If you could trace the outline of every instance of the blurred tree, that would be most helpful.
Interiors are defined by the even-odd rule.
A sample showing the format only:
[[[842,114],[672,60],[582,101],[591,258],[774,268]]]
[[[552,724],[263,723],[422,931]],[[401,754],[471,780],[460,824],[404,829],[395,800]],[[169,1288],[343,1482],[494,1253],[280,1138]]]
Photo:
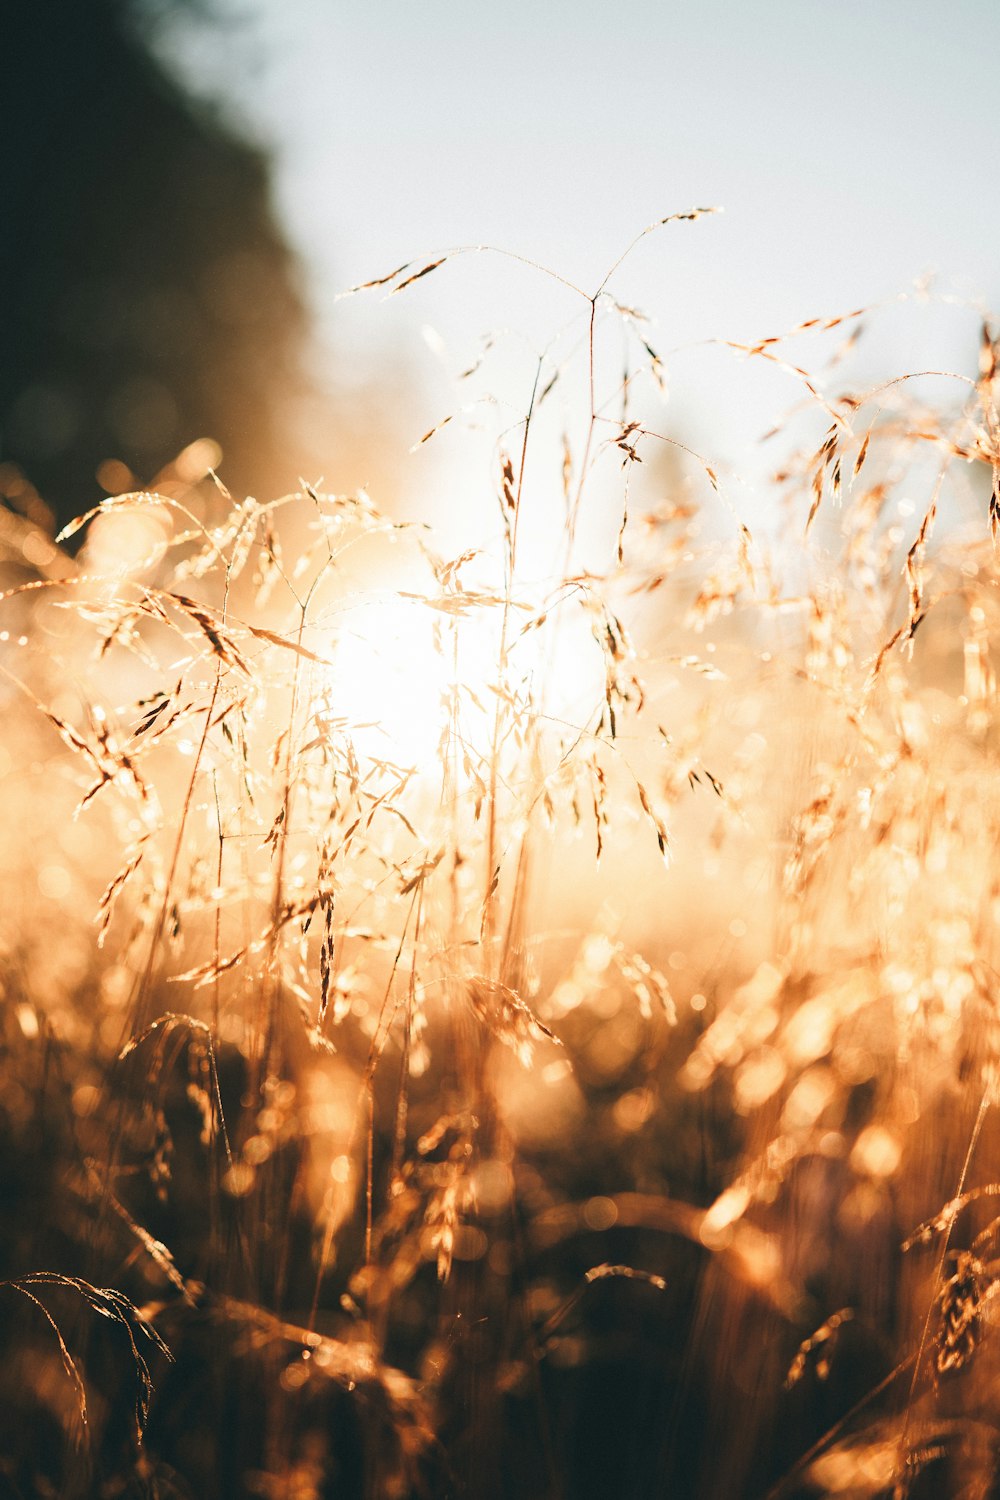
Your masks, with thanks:
[[[35,0],[3,7],[4,120],[0,153],[0,476],[16,495],[20,469],[63,521],[108,492],[147,482],[186,445],[202,435],[216,439],[223,449],[223,475],[234,490],[276,491],[289,485],[294,458],[284,461],[279,437],[281,408],[304,382],[299,360],[305,337],[305,315],[293,258],[271,211],[266,155],[187,98],[150,51],[139,0]]]

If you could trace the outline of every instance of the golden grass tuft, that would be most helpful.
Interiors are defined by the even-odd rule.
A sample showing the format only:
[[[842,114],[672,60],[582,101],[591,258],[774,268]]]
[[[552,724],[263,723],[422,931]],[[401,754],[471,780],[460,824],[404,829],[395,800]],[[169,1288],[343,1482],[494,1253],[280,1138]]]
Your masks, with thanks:
[[[481,517],[456,553],[368,497],[310,485],[263,503],[188,471],[158,489],[111,497],[65,531],[83,541],[76,561],[10,526],[2,630],[4,1157],[12,1166],[3,1282],[46,1326],[11,1325],[4,1477],[23,1492],[235,1496],[984,1495],[997,1480],[996,1197],[1000,797],[996,777],[998,370],[992,328],[977,328],[974,373],[862,376],[880,308],[806,320],[784,335],[718,345],[719,356],[783,371],[804,399],[773,433],[772,515],[743,516],[735,475],[671,428],[667,392],[684,370],[645,315],[611,294],[620,260],[591,294],[556,277],[581,314],[537,356],[522,414],[499,417]],[[69,1288],[126,1337],[125,1349],[65,1327],[46,1299]],[[352,289],[395,295],[477,247],[460,247]],[[455,380],[485,383],[498,334]],[[463,425],[469,405],[436,420],[414,448]],[[137,1371],[139,1402],[123,1426],[125,1356]]]

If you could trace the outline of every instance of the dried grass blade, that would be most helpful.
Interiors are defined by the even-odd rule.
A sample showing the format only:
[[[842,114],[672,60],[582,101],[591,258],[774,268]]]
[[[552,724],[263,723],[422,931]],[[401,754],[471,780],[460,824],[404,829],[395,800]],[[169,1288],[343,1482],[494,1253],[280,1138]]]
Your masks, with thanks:
[[[394,288],[390,296],[396,295],[438,268],[450,259],[450,255],[445,255],[426,265],[421,269],[408,277]]]

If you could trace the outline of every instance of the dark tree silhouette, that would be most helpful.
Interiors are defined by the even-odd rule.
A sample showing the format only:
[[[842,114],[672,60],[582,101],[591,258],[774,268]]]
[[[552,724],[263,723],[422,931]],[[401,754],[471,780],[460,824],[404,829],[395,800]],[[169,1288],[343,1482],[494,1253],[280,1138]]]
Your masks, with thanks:
[[[3,122],[0,138],[0,475],[21,471],[63,521],[103,495],[96,470],[110,458],[121,462],[101,472],[107,488],[127,469],[145,484],[187,443],[206,434],[222,444],[224,477],[234,489],[275,490],[291,482],[293,459],[284,460],[279,433],[281,407],[302,379],[298,366],[306,326],[294,261],[271,212],[266,156],[189,100],[153,58],[131,0],[11,0],[2,8]]]

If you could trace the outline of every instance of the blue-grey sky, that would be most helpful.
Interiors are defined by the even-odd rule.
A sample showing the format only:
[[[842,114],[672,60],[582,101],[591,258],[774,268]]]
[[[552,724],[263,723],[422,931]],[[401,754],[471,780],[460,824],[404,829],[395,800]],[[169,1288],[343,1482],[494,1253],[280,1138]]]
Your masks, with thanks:
[[[895,296],[923,272],[938,271],[944,286],[1000,304],[1000,195],[995,190],[1000,128],[991,88],[1000,45],[1000,7],[995,0],[831,0],[682,0],[630,0],[598,5],[589,0],[422,0],[280,0],[224,0],[239,21],[224,43],[196,36],[177,46],[206,93],[225,96],[277,155],[276,197],[289,234],[307,263],[319,322],[349,363],[397,346],[413,357],[419,329],[433,325],[458,363],[479,333],[508,324],[540,341],[575,310],[571,299],[545,280],[484,257],[449,267],[394,301],[336,302],[335,292],[402,262],[457,244],[484,242],[516,250],[591,288],[635,232],[657,217],[695,205],[723,205],[724,217],[670,227],[642,243],[615,280],[622,297],[656,316],[658,340],[669,347],[707,337],[756,338],[808,318]],[[872,369],[881,374],[930,362],[969,363],[973,323],[909,310],[886,315]],[[690,408],[703,428],[714,421],[699,380],[713,388],[731,419],[739,384],[693,369]],[[748,398],[748,428],[760,420],[763,397]]]
[[[994,189],[1000,126],[992,101],[992,69],[1000,50],[1000,7],[990,0],[833,0],[763,0],[753,5],[724,0],[626,0],[616,5],[557,0],[486,5],[477,0],[375,0],[368,4],[307,0],[238,0],[244,35],[239,47],[219,49],[203,64],[279,154],[278,196],[292,231],[324,285],[352,281],[383,262],[450,242],[491,241],[524,251],[583,281],[593,280],[635,230],[658,215],[704,201],[725,204],[729,219],[662,275],[682,271],[691,293],[722,315],[780,318],[811,310],[817,298],[835,301],[888,292],[928,265],[970,277],[988,293],[995,278],[1000,202]],[[654,267],[645,264],[643,280],[657,285]],[[257,76],[239,76],[249,58]]]

